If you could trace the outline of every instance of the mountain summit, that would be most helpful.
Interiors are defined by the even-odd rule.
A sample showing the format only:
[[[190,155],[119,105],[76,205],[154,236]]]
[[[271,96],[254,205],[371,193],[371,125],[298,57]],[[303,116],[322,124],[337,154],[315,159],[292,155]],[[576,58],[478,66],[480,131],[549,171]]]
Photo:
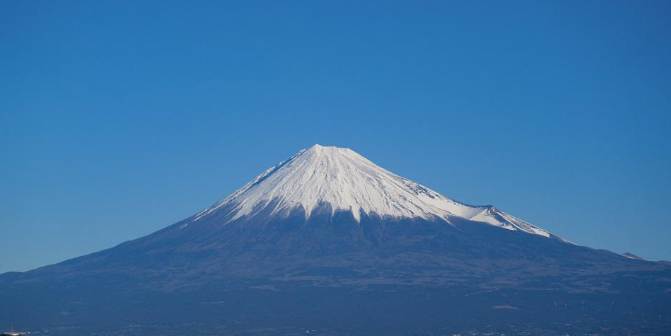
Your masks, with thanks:
[[[213,206],[151,234],[102,251],[27,272],[0,274],[0,324],[49,335],[306,335],[378,335],[461,334],[546,335],[670,335],[671,320],[671,265],[573,244],[491,206],[471,206],[452,200],[430,189],[385,170],[350,149],[315,145],[276,165]]]
[[[272,167],[220,202],[196,215],[195,221],[216,212],[226,205],[233,205],[229,210],[233,213],[231,221],[246,215],[252,217],[270,208],[269,216],[286,216],[296,210],[302,210],[308,219],[315,209],[326,207],[334,214],[338,211],[348,212],[360,223],[362,215],[383,217],[406,218],[442,219],[450,223],[452,218],[459,218],[482,222],[505,229],[550,237],[548,232],[518,218],[498,210],[492,206],[472,206],[455,201],[419,184],[394,174],[372,162],[351,149],[317,145],[302,150],[290,158]]]

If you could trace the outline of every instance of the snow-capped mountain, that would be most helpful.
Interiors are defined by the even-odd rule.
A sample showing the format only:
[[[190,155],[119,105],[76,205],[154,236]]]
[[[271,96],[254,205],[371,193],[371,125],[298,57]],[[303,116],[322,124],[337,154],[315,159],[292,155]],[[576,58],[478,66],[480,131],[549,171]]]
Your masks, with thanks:
[[[456,217],[484,223],[510,230],[550,237],[550,233],[527,222],[499,210],[493,206],[473,206],[455,201],[417,183],[394,174],[372,162],[351,149],[317,145],[302,150],[290,158],[270,168],[235,192],[213,206],[196,215],[195,221],[214,213],[226,206],[233,214],[229,222],[244,216],[252,217],[270,207],[270,215],[286,216],[300,207],[308,218],[316,208],[326,205],[330,207],[332,214],[338,211],[350,212],[358,223],[362,215],[401,218],[443,219],[449,223]]]
[[[572,244],[535,226],[490,206],[469,206],[381,168],[350,149],[315,145],[276,165],[213,206],[148,235],[105,250],[27,272],[0,274],[0,324],[52,335],[278,335],[370,335],[459,334],[610,335],[670,335],[671,325],[671,265]]]

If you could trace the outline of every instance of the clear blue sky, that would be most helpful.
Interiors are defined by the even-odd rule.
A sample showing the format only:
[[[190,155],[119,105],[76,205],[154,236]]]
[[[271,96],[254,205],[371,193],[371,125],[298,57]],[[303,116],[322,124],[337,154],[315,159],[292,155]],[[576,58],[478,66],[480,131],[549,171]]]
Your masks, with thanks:
[[[99,250],[144,235],[183,219],[219,200],[273,164],[314,143],[350,147],[389,170],[426,185],[450,197],[471,204],[492,204],[579,244],[637,254],[654,260],[671,258],[671,1],[494,1],[490,2],[408,1],[227,1],[7,1],[0,4],[0,272],[33,268]]]

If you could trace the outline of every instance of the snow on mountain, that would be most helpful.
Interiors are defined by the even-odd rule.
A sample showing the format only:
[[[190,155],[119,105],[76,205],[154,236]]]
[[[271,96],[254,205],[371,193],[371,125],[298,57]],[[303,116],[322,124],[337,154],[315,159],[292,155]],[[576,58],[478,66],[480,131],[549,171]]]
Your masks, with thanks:
[[[216,212],[226,205],[232,205],[234,214],[232,220],[245,216],[252,216],[269,206],[273,207],[271,214],[282,215],[302,206],[307,217],[320,205],[328,203],[333,211],[350,211],[356,220],[360,222],[361,214],[397,217],[433,219],[439,218],[450,222],[451,218],[458,217],[489,224],[513,231],[517,230],[541,236],[550,237],[549,233],[527,222],[499,210],[492,206],[472,206],[455,201],[419,184],[394,174],[375,164],[351,149],[316,145],[305,149],[288,159],[269,169],[223,200],[197,214],[195,220]]]

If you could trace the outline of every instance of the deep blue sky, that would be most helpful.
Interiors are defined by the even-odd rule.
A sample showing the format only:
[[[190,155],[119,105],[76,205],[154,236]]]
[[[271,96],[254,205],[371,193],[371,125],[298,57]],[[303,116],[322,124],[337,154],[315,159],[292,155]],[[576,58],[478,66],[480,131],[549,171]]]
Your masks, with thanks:
[[[221,199],[273,164],[314,143],[350,147],[385,168],[466,203],[494,205],[579,244],[638,254],[648,259],[671,259],[671,20],[671,1],[538,1],[521,2],[267,1],[180,1],[0,1],[0,271],[26,270],[105,248],[147,234],[184,218]]]

